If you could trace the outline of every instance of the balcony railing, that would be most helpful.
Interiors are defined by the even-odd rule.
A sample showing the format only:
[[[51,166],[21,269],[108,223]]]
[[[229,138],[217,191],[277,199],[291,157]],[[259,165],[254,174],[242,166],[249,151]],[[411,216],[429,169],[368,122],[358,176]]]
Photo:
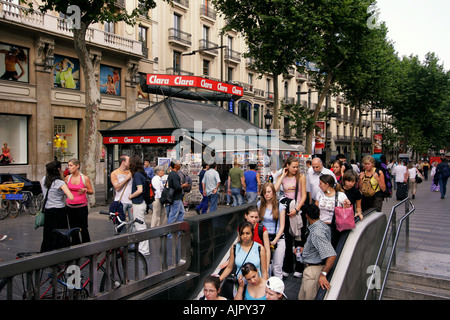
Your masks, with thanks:
[[[191,34],[180,30],[175,28],[169,28],[169,41],[175,41],[182,44],[189,46],[191,46],[191,40],[192,36]]]
[[[194,73],[187,71],[171,67],[170,68],[166,68],[166,73],[172,75],[184,75],[193,76],[194,74]]]
[[[218,47],[218,44],[214,43],[204,39],[200,39],[202,40],[199,40],[199,49],[202,50],[206,50],[202,52],[204,53],[208,53],[216,55],[218,54],[218,50],[216,47]],[[216,48],[217,49],[210,49],[212,48]]]
[[[213,8],[209,6],[205,5],[201,5],[200,8],[200,15],[208,18],[215,21],[216,19],[216,10]]]
[[[240,62],[241,58],[241,53],[227,48],[225,51],[224,59],[227,60],[236,62]]]
[[[38,11],[33,11],[29,12],[29,7],[22,6],[5,1],[0,1],[0,20],[5,20],[18,23],[23,26],[39,29],[43,32],[53,33],[73,37],[73,32],[68,23],[65,19],[49,14],[45,14]],[[107,33],[101,30],[92,28],[88,28],[85,39],[88,43],[100,45],[134,54],[137,52],[142,53],[142,42],[136,41],[113,34]]]

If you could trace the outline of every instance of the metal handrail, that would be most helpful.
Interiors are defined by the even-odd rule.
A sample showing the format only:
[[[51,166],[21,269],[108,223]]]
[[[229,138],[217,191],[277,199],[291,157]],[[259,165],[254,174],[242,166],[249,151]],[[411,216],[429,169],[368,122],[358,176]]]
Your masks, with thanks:
[[[410,198],[406,198],[393,206],[387,225],[380,248],[377,257],[376,261],[374,265],[377,266],[380,262],[385,245],[389,235],[393,231],[389,232],[392,223],[392,230],[397,230],[395,234],[392,245],[392,249],[387,265],[385,276],[382,284],[380,289],[379,300],[381,300],[387,280],[390,269],[392,262],[396,263],[396,248],[400,232],[404,221],[406,220],[406,245],[405,245],[407,252],[409,249],[409,216],[415,209],[414,205]],[[396,213],[395,209],[405,203],[405,214],[399,221],[398,229],[396,227]],[[368,283],[373,283],[377,271],[374,267],[371,274]],[[364,300],[367,300],[369,292],[373,290],[369,285],[364,298]],[[408,209],[410,204],[412,207],[411,211]]]
[[[133,244],[137,248],[139,242],[156,238],[160,238],[163,244],[160,253],[160,265],[158,270],[142,277],[137,274],[132,278],[131,274],[126,276],[130,281],[116,289],[99,292],[95,279],[102,279],[97,275],[100,271],[93,267],[89,268],[89,278],[92,279],[89,289],[90,299],[119,299],[184,273],[188,270],[191,262],[191,235],[189,226],[187,222],[178,222],[172,224],[112,237],[67,248],[39,254],[0,264],[0,279],[8,279],[9,284],[14,277],[24,274],[28,277],[43,269],[56,265],[68,264],[86,257],[90,258],[96,265],[96,258],[99,253],[104,253]],[[137,264],[138,259],[133,259],[132,255],[125,253],[125,263],[131,267],[133,262]],[[12,299],[11,285],[7,285],[5,299]],[[165,243],[170,236],[172,245],[171,250]],[[32,297],[32,293],[26,292],[27,296]],[[39,299],[38,295],[34,294],[34,298]],[[172,251],[169,255],[167,251]]]

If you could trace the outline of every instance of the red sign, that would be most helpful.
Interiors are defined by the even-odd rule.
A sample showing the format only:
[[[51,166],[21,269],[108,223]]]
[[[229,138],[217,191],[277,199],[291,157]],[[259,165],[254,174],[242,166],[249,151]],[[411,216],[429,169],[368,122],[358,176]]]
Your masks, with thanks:
[[[374,153],[382,153],[382,134],[374,134]]]
[[[231,94],[232,95],[243,96],[243,88],[239,86],[229,84],[208,79],[202,77],[192,76],[173,75],[155,74],[147,74],[147,85],[179,86],[188,87],[194,87],[199,88]]]
[[[315,144],[315,148],[318,149],[324,149],[325,147],[325,122],[323,121],[317,121],[316,123]]]
[[[175,144],[175,136],[121,136],[119,137],[103,137],[103,144],[158,144]]]

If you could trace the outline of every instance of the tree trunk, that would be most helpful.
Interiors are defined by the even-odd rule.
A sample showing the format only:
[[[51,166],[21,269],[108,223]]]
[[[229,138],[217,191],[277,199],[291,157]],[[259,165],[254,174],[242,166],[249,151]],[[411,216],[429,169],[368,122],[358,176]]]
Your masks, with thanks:
[[[94,67],[89,54],[86,44],[85,37],[87,29],[90,23],[82,21],[80,29],[74,29],[74,48],[80,60],[81,67],[86,80],[86,103],[85,122],[84,145],[84,150],[82,160],[82,172],[90,178],[94,192],[94,196],[90,196],[90,205],[95,205],[95,192],[96,168],[98,154],[97,145],[99,108],[101,101],[100,93],[97,85]]]
[[[274,91],[274,105],[273,126],[274,129],[278,129],[280,128],[279,123],[279,98],[278,79],[279,75],[274,73],[273,72],[273,77],[274,85],[273,83]]]
[[[356,111],[358,110],[360,111],[359,126],[359,131],[361,127],[361,112],[359,107],[359,103],[357,102],[354,107],[353,111],[353,115],[352,117],[353,121],[351,129],[351,148],[350,159],[354,159],[356,160],[355,154],[355,150],[354,145],[355,145],[354,141],[356,125]],[[360,130],[358,133],[358,137],[359,139]],[[359,147],[361,147],[361,144],[359,144]],[[360,149],[358,149],[359,151],[360,153]]]
[[[306,153],[311,155],[313,154],[312,145],[312,137],[314,136],[314,132],[322,104],[328,94],[329,90],[330,90],[333,76],[331,70],[328,70],[327,75],[326,82],[322,91],[319,97],[319,99],[316,108],[312,117],[312,119],[306,128]]]

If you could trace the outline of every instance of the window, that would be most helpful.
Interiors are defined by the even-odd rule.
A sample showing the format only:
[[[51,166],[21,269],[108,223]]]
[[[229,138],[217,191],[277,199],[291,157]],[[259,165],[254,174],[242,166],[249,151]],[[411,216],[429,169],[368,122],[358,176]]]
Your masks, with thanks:
[[[260,112],[258,111],[260,111],[260,107],[259,105],[255,104],[253,108],[253,121],[254,125],[259,126],[260,126],[259,116]]]
[[[113,21],[108,21],[110,22],[105,22],[104,25],[104,31],[108,33],[115,33],[115,25]]]
[[[2,114],[0,117],[0,135],[2,138],[2,152],[0,156],[1,160],[0,165],[11,163],[16,164],[26,164],[28,157],[28,148],[27,144],[28,138],[28,133],[27,131],[28,125],[26,116],[6,115]]]
[[[228,66],[227,75],[227,81],[232,81],[233,79],[233,68],[229,67]]]
[[[180,74],[181,72],[181,53],[176,51],[174,51],[173,56],[173,73],[176,74]]]
[[[138,41],[142,42],[144,47],[148,46],[147,45],[147,34],[148,28],[147,28],[143,26],[139,26],[138,29]]]
[[[78,158],[78,120],[74,119],[55,118],[54,123],[54,132],[53,145],[54,155],[59,161],[63,162],[67,162],[73,158]]]
[[[203,40],[205,40],[205,44],[207,48],[208,47],[209,37],[210,32],[210,28],[209,27],[204,25],[203,28]]]
[[[210,61],[206,60],[203,60],[203,75],[208,76],[209,74],[210,65]]]
[[[174,35],[175,39],[180,39],[181,23],[181,16],[177,14],[174,14]]]

